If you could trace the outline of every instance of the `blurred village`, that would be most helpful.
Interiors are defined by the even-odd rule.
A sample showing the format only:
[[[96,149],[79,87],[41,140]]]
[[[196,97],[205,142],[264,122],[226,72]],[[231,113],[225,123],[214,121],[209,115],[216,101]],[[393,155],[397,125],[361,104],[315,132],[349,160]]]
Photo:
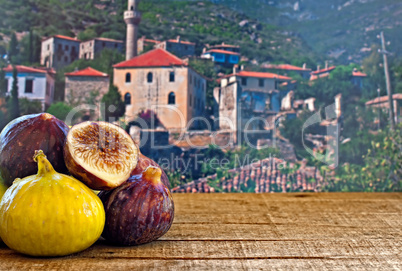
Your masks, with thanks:
[[[40,66],[15,65],[9,57],[3,71],[5,95],[2,99],[3,108],[7,100],[19,102],[19,112],[10,111],[11,116],[46,111],[62,119],[71,121],[70,125],[87,120],[104,120],[120,124],[139,145],[142,153],[163,165],[172,181],[172,192],[270,192],[362,190],[369,191],[376,189],[371,181],[364,181],[363,170],[368,165],[362,160],[361,153],[353,150],[362,146],[350,146],[353,135],[344,131],[345,123],[356,128],[366,125],[376,137],[389,124],[390,102],[385,90],[370,90],[377,95],[365,102],[365,107],[361,110],[353,106],[353,101],[359,100],[364,90],[368,76],[359,65],[336,66],[327,61],[314,67],[305,65],[297,66],[286,63],[264,63],[257,65],[242,55],[240,46],[236,44],[204,44],[202,54],[196,54],[196,44],[190,40],[184,40],[179,36],[166,40],[156,40],[138,35],[138,30],[141,26],[141,14],[138,10],[139,1],[129,0],[123,19],[126,25],[126,41],[100,37],[86,40],[60,35],[41,37]],[[90,66],[61,74],[64,68],[77,61],[93,61],[103,53],[125,55],[125,59],[105,64],[111,69],[109,74]],[[312,93],[300,99],[296,92],[320,86],[324,88],[336,80],[348,83],[352,92]],[[394,93],[392,97],[392,114],[396,128],[402,121],[402,93]],[[400,172],[396,172],[393,186],[388,183],[382,186],[384,191],[400,190]],[[226,159],[227,163],[214,166],[207,162],[214,158],[220,161]],[[348,177],[357,183],[347,186],[342,186]],[[22,108],[26,101],[35,102],[36,108],[32,105]],[[81,106],[75,115],[68,115],[76,106]],[[355,156],[348,161],[343,160],[348,152]],[[349,161],[359,161],[360,167],[351,165]],[[317,153],[326,159],[315,159]],[[320,94],[325,97],[318,102]],[[62,87],[64,92],[56,91]]]

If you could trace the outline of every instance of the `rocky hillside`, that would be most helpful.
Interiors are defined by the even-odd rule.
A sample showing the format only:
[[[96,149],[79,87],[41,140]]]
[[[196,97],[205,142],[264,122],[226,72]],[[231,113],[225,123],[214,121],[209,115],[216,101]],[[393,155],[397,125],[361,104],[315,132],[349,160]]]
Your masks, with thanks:
[[[387,40],[390,41],[389,50],[398,56],[402,56],[402,2],[398,0],[287,0],[254,0],[252,5],[249,0],[211,0],[212,2],[221,4],[229,7],[252,18],[281,27],[285,30],[299,34],[316,52],[324,56],[334,58],[336,62],[346,63],[359,61],[369,53],[371,45],[380,43],[376,36],[383,30]]]
[[[182,39],[195,42],[197,53],[201,53],[205,44],[227,43],[240,45],[242,55],[251,62],[258,64],[265,62],[286,62],[301,65],[305,62],[312,63],[318,59],[311,50],[301,38],[289,32],[252,18],[223,5],[218,5],[208,1],[185,1],[145,0],[140,2],[139,8],[143,15],[139,30],[140,36],[161,40],[175,38],[180,35]],[[77,0],[66,1],[60,0],[27,0],[0,0],[0,16],[4,19],[0,23],[0,34],[3,39],[3,47],[7,47],[6,43],[11,33],[16,31],[20,33],[18,37],[28,39],[27,32],[31,31],[40,37],[49,35],[60,34],[76,36],[83,41],[97,36],[119,39],[125,39],[125,25],[123,19],[123,13],[127,5],[127,0],[104,1],[100,0],[81,1]]]

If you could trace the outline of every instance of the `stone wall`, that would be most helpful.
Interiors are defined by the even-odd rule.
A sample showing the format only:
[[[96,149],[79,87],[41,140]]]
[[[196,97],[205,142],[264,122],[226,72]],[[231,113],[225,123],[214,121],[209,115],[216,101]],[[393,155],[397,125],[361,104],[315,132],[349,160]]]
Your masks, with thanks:
[[[65,102],[75,107],[75,106],[83,104],[88,104],[93,107],[94,106],[97,108],[94,110],[89,110],[82,113],[87,114],[92,118],[90,119],[98,119],[100,114],[99,110],[100,102],[104,94],[108,93],[109,85],[109,77],[95,77],[73,76],[66,76],[65,95]]]

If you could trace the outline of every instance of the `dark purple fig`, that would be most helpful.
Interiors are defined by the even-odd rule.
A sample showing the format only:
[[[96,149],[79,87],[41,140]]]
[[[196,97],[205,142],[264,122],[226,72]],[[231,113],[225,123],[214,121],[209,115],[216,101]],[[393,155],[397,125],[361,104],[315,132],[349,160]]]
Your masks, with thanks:
[[[150,242],[157,239],[166,233],[170,229],[174,216],[174,206],[173,199],[169,190],[161,181],[161,169],[156,167],[149,166],[142,174],[131,176],[128,181],[111,191],[100,191],[99,196],[104,205],[106,214],[106,221],[104,230],[102,236],[111,243],[118,245],[138,245]]]
[[[152,166],[160,168],[162,173],[161,176],[161,180],[166,187],[171,188],[169,180],[165,172],[160,166],[160,165],[153,160],[148,157],[147,157],[141,153],[140,152],[137,165],[133,171],[132,171],[131,175],[137,175],[142,174],[142,172],[150,166]]]
[[[84,183],[89,187],[96,190],[110,190],[120,185],[130,177],[132,170],[136,167],[138,160],[138,148],[130,136],[119,126],[106,122],[92,122],[88,121],[73,126],[68,133],[64,150],[64,157],[68,169],[73,176]]]
[[[37,173],[37,165],[32,158],[32,154],[39,149],[43,150],[49,161],[57,172],[64,173],[68,173],[63,156],[63,148],[69,128],[65,123],[52,115],[47,113],[41,113],[22,116],[8,123],[2,131],[0,135],[0,172],[5,184],[10,187],[15,178],[23,178]]]

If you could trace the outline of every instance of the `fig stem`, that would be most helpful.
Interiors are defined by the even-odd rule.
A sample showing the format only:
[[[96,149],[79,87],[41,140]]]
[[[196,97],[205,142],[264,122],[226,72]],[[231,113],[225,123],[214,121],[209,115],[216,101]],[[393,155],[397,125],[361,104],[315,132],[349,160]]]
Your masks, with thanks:
[[[54,169],[50,162],[47,160],[46,156],[42,150],[36,150],[33,158],[36,163],[37,161],[38,167],[38,171],[37,175],[42,176],[50,173],[54,173]]]
[[[162,172],[160,168],[152,166],[148,166],[143,172],[142,174],[145,179],[152,182],[156,185],[161,184],[161,176]]]

